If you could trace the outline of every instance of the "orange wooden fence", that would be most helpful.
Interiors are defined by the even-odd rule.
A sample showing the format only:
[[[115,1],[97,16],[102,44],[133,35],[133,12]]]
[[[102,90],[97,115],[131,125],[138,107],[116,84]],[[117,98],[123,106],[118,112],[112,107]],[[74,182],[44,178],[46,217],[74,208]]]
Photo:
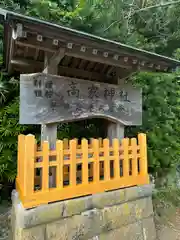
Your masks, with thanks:
[[[38,149],[34,135],[19,135],[18,142],[18,173],[16,181],[16,186],[20,196],[20,198],[25,208],[30,208],[38,205],[61,200],[102,192],[110,190],[149,183],[149,178],[147,170],[147,157],[146,134],[138,134],[138,144],[136,138],[130,139],[126,138],[122,140],[114,139],[111,146],[108,139],[92,139],[90,145],[86,139],[82,139],[81,143],[79,146],[76,139],[68,141],[57,140],[56,145],[56,149],[52,150],[49,149],[49,144],[46,140],[42,145],[42,149]]]

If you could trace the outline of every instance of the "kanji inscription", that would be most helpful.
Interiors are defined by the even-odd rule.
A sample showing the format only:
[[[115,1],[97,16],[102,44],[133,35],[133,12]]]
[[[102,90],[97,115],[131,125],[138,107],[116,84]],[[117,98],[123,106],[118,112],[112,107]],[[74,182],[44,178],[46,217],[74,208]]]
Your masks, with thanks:
[[[74,121],[74,120],[98,117],[106,118],[115,121],[120,122],[125,125],[140,125],[142,116],[142,102],[141,89],[133,87],[130,83],[115,85],[70,78],[45,74],[43,73],[37,73],[33,74],[22,74],[20,77],[20,124],[36,124]]]

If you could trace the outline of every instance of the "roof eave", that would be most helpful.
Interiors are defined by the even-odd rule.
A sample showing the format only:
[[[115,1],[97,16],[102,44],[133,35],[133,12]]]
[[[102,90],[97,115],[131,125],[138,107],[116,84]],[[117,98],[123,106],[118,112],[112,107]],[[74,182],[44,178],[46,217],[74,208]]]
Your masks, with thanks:
[[[97,36],[72,29],[62,26],[53,23],[30,17],[19,14],[2,9],[0,9],[0,20],[8,23],[13,20],[20,21],[25,21],[26,23],[33,24],[40,24],[45,26],[48,28],[54,28],[59,31],[62,31],[64,34],[68,32],[77,37],[85,38],[92,41],[95,41],[101,44],[110,44],[112,47],[117,49],[126,51],[139,56],[151,59],[155,61],[164,62],[168,65],[170,69],[174,70],[178,67],[180,66],[180,61],[167,57],[155,53],[151,53],[149,52],[144,50],[138,49],[134,47],[123,44],[110,40],[105,39]],[[6,46],[7,48],[8,50],[8,46]]]

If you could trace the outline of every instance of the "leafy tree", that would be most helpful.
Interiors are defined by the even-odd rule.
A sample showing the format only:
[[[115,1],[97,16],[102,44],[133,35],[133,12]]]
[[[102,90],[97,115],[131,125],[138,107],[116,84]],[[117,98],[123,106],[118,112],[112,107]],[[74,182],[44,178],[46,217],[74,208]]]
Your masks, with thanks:
[[[161,175],[175,166],[179,163],[180,157],[179,146],[180,148],[180,119],[178,118],[180,110],[179,104],[180,94],[180,83],[179,79],[178,74],[163,74],[141,73],[134,77],[135,82],[142,87],[143,91],[143,122],[142,126],[128,129],[127,133],[130,137],[139,132],[143,132],[147,133],[148,143],[148,149],[149,165],[151,172],[156,172]]]

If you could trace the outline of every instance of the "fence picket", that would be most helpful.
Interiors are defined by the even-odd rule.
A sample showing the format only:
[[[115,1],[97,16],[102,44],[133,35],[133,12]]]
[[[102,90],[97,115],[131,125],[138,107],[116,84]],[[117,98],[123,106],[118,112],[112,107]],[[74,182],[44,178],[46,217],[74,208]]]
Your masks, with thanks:
[[[25,136],[23,135],[19,135],[18,138],[18,169],[17,171],[18,181],[21,186],[24,192],[24,184],[26,180],[25,179],[25,167],[24,163],[25,155]]]
[[[138,142],[140,149],[140,160],[139,158],[140,164],[140,175],[143,176],[147,174],[147,168],[148,170],[147,161],[147,151],[146,136],[145,134],[138,134]]]
[[[105,139],[103,140],[104,156],[104,180],[108,181],[109,179],[110,181],[110,162],[109,155],[110,157],[109,146],[109,139]]]
[[[82,183],[86,185],[87,183],[88,185],[88,175],[89,177],[88,168],[88,141],[86,139],[82,139],[81,145],[82,147]]]
[[[25,138],[25,154],[24,163],[25,169],[24,167],[25,173],[24,171],[25,187],[25,194],[28,196],[32,195],[34,191],[34,173],[35,155],[35,139],[34,135],[27,135]]]
[[[42,167],[43,165],[42,170],[42,191],[48,191],[49,187],[49,145],[48,141],[44,141],[42,144],[42,154],[43,158]]]
[[[101,138],[97,139],[99,140],[99,147],[101,148],[103,145],[103,139]]]
[[[99,155],[99,141],[97,139],[93,139],[92,141],[93,155],[94,160],[93,163],[93,181],[94,183],[98,183],[100,178],[100,170]]]
[[[56,187],[58,188],[62,188],[63,186],[63,165],[64,161],[63,156],[64,156],[63,151],[63,141],[59,140],[57,141],[56,142],[56,159],[57,163],[56,174]]]
[[[135,178],[138,174],[138,165],[137,150],[137,142],[136,138],[132,138],[131,140],[132,154],[132,176],[135,176]]]
[[[115,179],[119,179],[120,175],[120,164],[119,149],[120,146],[119,139],[113,139],[113,144],[114,160],[114,177]]]
[[[64,149],[68,149],[69,147],[69,141],[66,137],[65,139],[64,137],[63,142]]]
[[[129,154],[128,150],[129,152],[128,146],[129,148],[129,140],[128,138],[124,138],[123,140],[122,138],[122,141],[123,153],[124,151],[123,156],[124,156],[123,161],[123,177],[128,177],[129,175]]]
[[[76,185],[76,157],[77,143],[76,139],[72,139],[74,140],[70,140],[70,183],[71,187],[72,187]]]

